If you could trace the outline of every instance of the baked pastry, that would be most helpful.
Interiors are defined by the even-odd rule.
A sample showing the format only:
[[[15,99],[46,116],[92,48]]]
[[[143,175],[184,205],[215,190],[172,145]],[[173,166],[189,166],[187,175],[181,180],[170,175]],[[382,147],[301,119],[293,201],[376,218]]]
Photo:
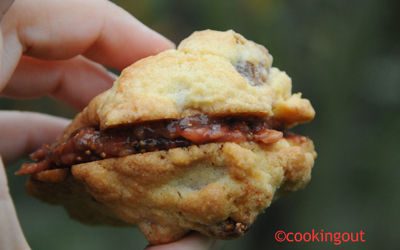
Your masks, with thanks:
[[[33,195],[47,202],[64,206],[72,217],[88,224],[137,225],[151,244],[167,243],[178,239],[193,230],[212,237],[223,239],[238,237],[247,231],[260,212],[270,205],[277,191],[293,191],[303,187],[309,182],[316,154],[311,139],[287,131],[290,127],[312,120],[315,114],[310,102],[299,94],[291,94],[291,81],[287,74],[272,66],[272,57],[264,47],[248,40],[231,30],[224,32],[207,30],[196,32],[181,42],[177,49],[169,50],[141,60],[126,68],[111,88],[93,99],[83,111],[78,114],[56,143],[52,145],[45,145],[32,154],[33,163],[25,163],[16,174],[31,174],[26,188]]]

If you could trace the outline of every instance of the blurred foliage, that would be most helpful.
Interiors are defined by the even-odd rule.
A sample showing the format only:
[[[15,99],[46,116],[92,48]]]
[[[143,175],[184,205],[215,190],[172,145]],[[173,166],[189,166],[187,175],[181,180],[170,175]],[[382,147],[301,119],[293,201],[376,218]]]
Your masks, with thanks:
[[[366,231],[367,244],[342,244],[346,249],[398,249],[397,239],[400,232],[400,197],[397,192],[400,173],[399,133],[400,123],[400,58],[399,1],[358,0],[348,1],[320,1],[308,0],[296,1],[256,0],[208,1],[164,1],[160,0],[138,1],[119,1],[114,1],[147,25],[163,34],[177,43],[193,31],[207,28],[221,30],[233,29],[248,38],[266,46],[275,58],[274,65],[286,71],[292,77],[294,91],[300,91],[311,100],[317,112],[315,121],[296,130],[301,133],[310,136],[314,141],[319,154],[313,173],[313,180],[307,188],[295,194],[281,198],[262,214],[246,236],[240,239],[225,242],[224,249],[332,249],[337,247],[326,243],[292,244],[275,242],[273,236],[277,228],[289,231],[308,231],[312,229],[330,231]],[[92,228],[70,220],[62,208],[44,204],[26,195],[23,189],[24,178],[12,176],[18,164],[8,169],[11,189],[24,231],[33,249],[139,249],[145,247],[146,241],[136,229],[123,229],[103,227]],[[38,99],[28,101],[0,99],[1,109],[33,110],[72,118],[73,110],[49,98]]]

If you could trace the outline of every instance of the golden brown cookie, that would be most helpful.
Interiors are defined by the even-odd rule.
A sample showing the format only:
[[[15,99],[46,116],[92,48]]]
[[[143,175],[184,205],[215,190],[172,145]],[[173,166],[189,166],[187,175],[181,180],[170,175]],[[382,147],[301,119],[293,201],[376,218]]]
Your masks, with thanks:
[[[291,93],[291,81],[287,74],[272,66],[272,57],[264,47],[246,39],[232,31],[221,32],[208,30],[194,33],[180,44],[176,50],[169,50],[141,60],[126,68],[110,89],[93,99],[90,103],[74,120],[55,144],[42,147],[31,156],[37,162],[25,164],[18,174],[31,174],[27,190],[33,195],[49,203],[64,205],[72,217],[89,224],[137,225],[152,245],[176,240],[193,230],[215,238],[226,239],[240,236],[249,229],[259,213],[269,206],[278,190],[294,191],[305,186],[309,181],[316,154],[312,141],[305,137],[288,133],[287,129],[297,124],[312,120],[315,113],[309,101]]]

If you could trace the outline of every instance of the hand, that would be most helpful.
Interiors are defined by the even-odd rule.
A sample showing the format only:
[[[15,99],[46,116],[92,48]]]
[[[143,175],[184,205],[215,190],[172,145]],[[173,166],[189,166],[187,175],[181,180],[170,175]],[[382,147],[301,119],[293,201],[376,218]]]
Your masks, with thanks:
[[[139,59],[174,46],[171,42],[147,27],[123,10],[110,2],[101,0],[72,0],[68,1],[42,0],[31,1],[27,0],[16,0],[7,12],[1,21],[0,46],[0,95],[16,98],[29,98],[50,95],[81,110],[93,97],[111,86],[114,78],[102,65],[120,70]],[[0,111],[0,154],[7,163],[33,150],[42,144],[54,141],[67,124],[68,120],[37,113],[9,111]],[[0,157],[0,249],[30,249],[20,227],[8,189],[6,176]],[[198,234],[193,234],[177,242],[147,248],[152,250],[181,249],[208,249],[214,243],[209,239]]]

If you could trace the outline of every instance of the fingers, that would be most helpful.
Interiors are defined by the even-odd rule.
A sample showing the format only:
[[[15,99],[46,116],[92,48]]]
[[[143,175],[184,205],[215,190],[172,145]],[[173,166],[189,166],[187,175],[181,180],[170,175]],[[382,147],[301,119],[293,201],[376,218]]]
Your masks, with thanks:
[[[8,84],[2,93],[4,96],[23,98],[29,98],[47,95],[52,95],[62,100],[79,109],[82,109],[96,95],[111,87],[115,77],[102,66],[87,59],[81,56],[74,57],[73,59],[60,61],[48,61],[40,60],[25,56],[22,58]]]
[[[144,25],[124,10],[109,1],[99,0],[88,0],[84,1],[78,0],[63,1],[45,0],[32,1],[26,0],[17,0],[7,14],[17,16],[18,20],[12,22],[18,22],[18,36],[26,54],[39,58],[54,59],[67,59],[83,53],[90,58],[100,63],[113,68],[122,69],[140,58],[171,48],[173,44],[168,40]]]
[[[84,54],[91,59],[107,66],[121,70],[139,59],[156,54],[167,49],[175,47],[173,43],[140,22],[123,9],[107,1],[106,7],[104,8],[106,12],[103,18],[104,19],[102,28],[95,42],[86,50]]]
[[[26,241],[20,226],[13,203],[13,202],[9,193],[6,175],[5,172],[1,157],[0,158],[0,249],[21,250],[30,249]]]
[[[99,0],[72,0],[68,1],[54,0],[16,0],[4,17],[1,23],[0,44],[0,92],[5,87],[17,65],[22,53],[30,56],[48,60],[70,59],[82,54],[89,58],[107,66],[121,70],[139,59],[169,48],[174,47],[170,41],[145,26],[125,11],[109,1]],[[85,88],[77,92],[72,86],[83,83],[76,81],[75,85],[69,83],[68,79],[79,78],[91,78],[95,75],[99,75],[101,70],[97,70],[88,63],[78,70],[83,65],[77,62],[70,64],[51,62],[28,61],[26,57],[15,75],[19,77],[8,85],[13,85],[13,82],[21,82],[29,76],[29,81],[25,81],[21,97],[40,95],[51,92],[56,96],[66,100],[79,108],[104,86],[105,74],[101,74],[100,79],[93,79],[92,84],[97,84],[102,86],[85,84]],[[7,86],[10,95],[18,95],[17,86]],[[27,90],[39,87],[30,82],[40,83],[42,79],[44,83],[36,90]],[[84,76],[86,68],[90,68],[88,77]],[[56,71],[49,76],[45,75],[53,70],[57,67]],[[39,69],[43,66],[49,67],[45,69]],[[66,70],[62,68],[68,66]],[[21,73],[26,73],[20,77]],[[47,87],[46,83],[51,83]],[[71,75],[66,73],[75,73]]]
[[[68,120],[47,115],[29,112],[5,111],[0,111],[0,154],[6,162],[8,162],[16,159],[20,156],[31,152],[43,144],[53,142],[61,133],[67,124]]]
[[[215,239],[212,239],[202,235],[198,233],[191,233],[191,234],[180,240],[172,243],[154,246],[147,247],[146,250],[208,250],[213,248],[215,244]]]
[[[1,19],[8,9],[14,1],[15,0],[4,0],[0,2],[0,21]]]

